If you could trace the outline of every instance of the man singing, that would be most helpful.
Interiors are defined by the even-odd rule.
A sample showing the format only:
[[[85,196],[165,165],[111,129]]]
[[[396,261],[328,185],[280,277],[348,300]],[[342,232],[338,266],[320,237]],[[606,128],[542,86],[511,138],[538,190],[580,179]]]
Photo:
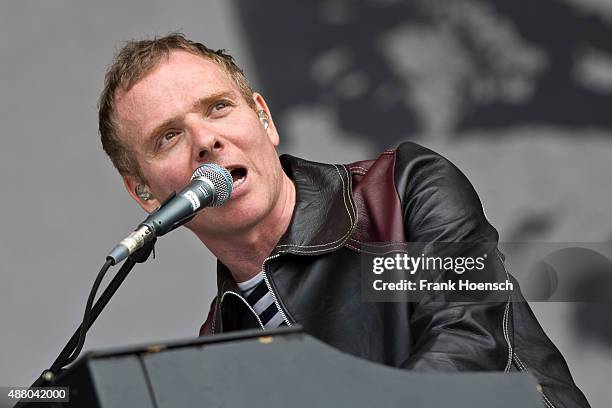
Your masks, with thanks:
[[[589,407],[586,400],[573,381],[562,356],[546,336],[518,290],[503,302],[446,302],[422,300],[417,302],[364,302],[361,297],[360,258],[364,242],[497,242],[498,234],[485,217],[479,199],[466,177],[445,158],[416,144],[405,143],[380,155],[377,159],[345,165],[315,163],[287,155],[278,157],[279,134],[264,98],[253,90],[231,56],[175,34],[149,41],[130,42],[121,49],[108,72],[100,101],[99,124],[103,147],[122,176],[127,191],[147,213],[154,211],[169,194],[184,187],[195,169],[205,163],[216,163],[229,170],[235,183],[231,199],[221,207],[206,208],[186,225],[218,259],[218,292],[200,334],[211,334],[258,327],[265,329],[300,323],[308,333],[345,352],[390,366],[416,370],[465,371],[528,371],[538,379],[546,407]],[[501,256],[487,263],[491,276],[508,278]]]

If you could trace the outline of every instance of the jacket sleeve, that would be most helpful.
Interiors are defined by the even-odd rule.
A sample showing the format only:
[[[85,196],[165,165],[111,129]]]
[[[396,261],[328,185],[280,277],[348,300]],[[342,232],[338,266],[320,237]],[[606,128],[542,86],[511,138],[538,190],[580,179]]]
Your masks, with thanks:
[[[546,407],[589,407],[587,400],[575,384],[561,354],[545,334],[521,294],[515,279],[508,274],[503,263],[503,257],[497,248],[498,234],[486,218],[480,201],[470,182],[452,163],[432,151],[411,143],[404,143],[397,150],[394,176],[402,207],[406,239],[410,242],[460,242],[492,245],[494,255],[486,261],[485,279],[491,281],[503,281],[507,279],[514,282],[514,290],[506,300],[496,301],[453,302],[442,299],[427,299],[411,304],[412,310],[410,324],[416,339],[413,352],[402,367],[416,370],[527,371],[534,375],[540,385]],[[522,351],[521,358],[516,354]]]
[[[468,180],[459,170],[443,157],[415,144],[404,143],[397,149],[394,178],[402,207],[406,240],[410,242],[428,243],[443,242],[497,242],[498,236],[496,230],[487,222],[477,195]],[[427,298],[413,304],[410,324],[416,339],[415,351],[405,363],[403,367],[418,370],[469,370],[473,371],[504,370],[509,366],[509,343],[504,328],[508,302],[453,302],[439,297],[434,299]]]

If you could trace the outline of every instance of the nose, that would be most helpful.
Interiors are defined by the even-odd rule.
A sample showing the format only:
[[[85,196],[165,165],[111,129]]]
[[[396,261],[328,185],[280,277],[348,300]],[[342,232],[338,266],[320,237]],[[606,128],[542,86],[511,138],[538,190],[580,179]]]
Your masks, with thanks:
[[[215,153],[215,152],[220,150],[222,146],[221,142],[218,140],[214,140],[213,144],[212,142],[212,147],[204,146],[200,146],[197,148],[197,152],[196,157],[197,161],[203,161],[208,158],[209,155],[210,157],[210,153]]]
[[[195,162],[200,163],[213,161],[213,158],[223,149],[223,143],[222,139],[214,129],[201,122],[194,125],[192,129],[192,155]]]

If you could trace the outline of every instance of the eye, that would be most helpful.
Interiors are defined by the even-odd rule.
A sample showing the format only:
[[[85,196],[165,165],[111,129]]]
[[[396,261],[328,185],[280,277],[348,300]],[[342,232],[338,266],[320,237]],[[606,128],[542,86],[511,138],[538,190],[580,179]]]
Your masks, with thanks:
[[[158,145],[158,147],[163,147],[177,137],[179,132],[177,131],[168,131],[163,134],[159,140]]]
[[[220,111],[228,107],[229,106],[227,102],[225,101],[220,101],[216,103],[215,103],[213,107],[213,111]]]
[[[213,102],[210,106],[209,114],[213,117],[219,118],[223,117],[231,112],[231,107],[236,106],[232,101],[225,99],[221,99],[223,100],[218,100]]]

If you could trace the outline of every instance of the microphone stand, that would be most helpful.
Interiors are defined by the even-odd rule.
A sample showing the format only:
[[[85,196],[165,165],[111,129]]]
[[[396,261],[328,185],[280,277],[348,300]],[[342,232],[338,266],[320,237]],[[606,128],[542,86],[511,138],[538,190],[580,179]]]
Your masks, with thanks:
[[[155,238],[147,243],[141,248],[128,257],[117,274],[116,274],[92,308],[90,320],[86,331],[89,329],[125,279],[136,263],[143,263],[148,259],[151,253],[155,256],[154,250]],[[62,366],[66,360],[73,352],[78,344],[81,331],[82,323],[76,330],[64,348],[48,370],[44,371],[30,387],[47,387],[53,385],[56,376],[62,372]],[[14,407],[19,407],[19,404]]]
[[[123,244],[127,250],[111,251],[98,275],[88,298],[83,320],[59,355],[48,370],[44,371],[30,387],[47,387],[55,384],[56,377],[63,372],[63,367],[72,363],[78,356],[84,344],[86,333],[103,310],[136,263],[142,263],[146,261],[152,252],[155,257],[154,247],[157,237],[173,230],[189,221],[193,218],[198,207],[193,207],[193,202],[186,198],[190,202],[190,206],[176,204],[173,200],[177,194],[174,192],[138,227],[147,226],[152,237],[145,240],[143,246],[129,255],[129,247]],[[192,177],[192,184],[196,178],[199,184],[198,189],[191,190],[191,184],[179,193],[189,192],[198,196],[195,190],[201,193],[205,205],[220,205],[229,199],[232,189],[232,177],[226,169],[214,164],[205,164],[196,169]],[[97,301],[93,305],[93,299],[108,269],[127,256],[127,258],[119,271],[108,285]],[[166,206],[172,205],[173,211],[159,215],[159,210]],[[167,218],[177,211],[176,217],[184,217],[169,225],[163,223],[172,221],[172,217]],[[22,407],[21,400],[14,408]],[[139,245],[141,240],[131,239]],[[158,218],[150,218],[158,213]]]

